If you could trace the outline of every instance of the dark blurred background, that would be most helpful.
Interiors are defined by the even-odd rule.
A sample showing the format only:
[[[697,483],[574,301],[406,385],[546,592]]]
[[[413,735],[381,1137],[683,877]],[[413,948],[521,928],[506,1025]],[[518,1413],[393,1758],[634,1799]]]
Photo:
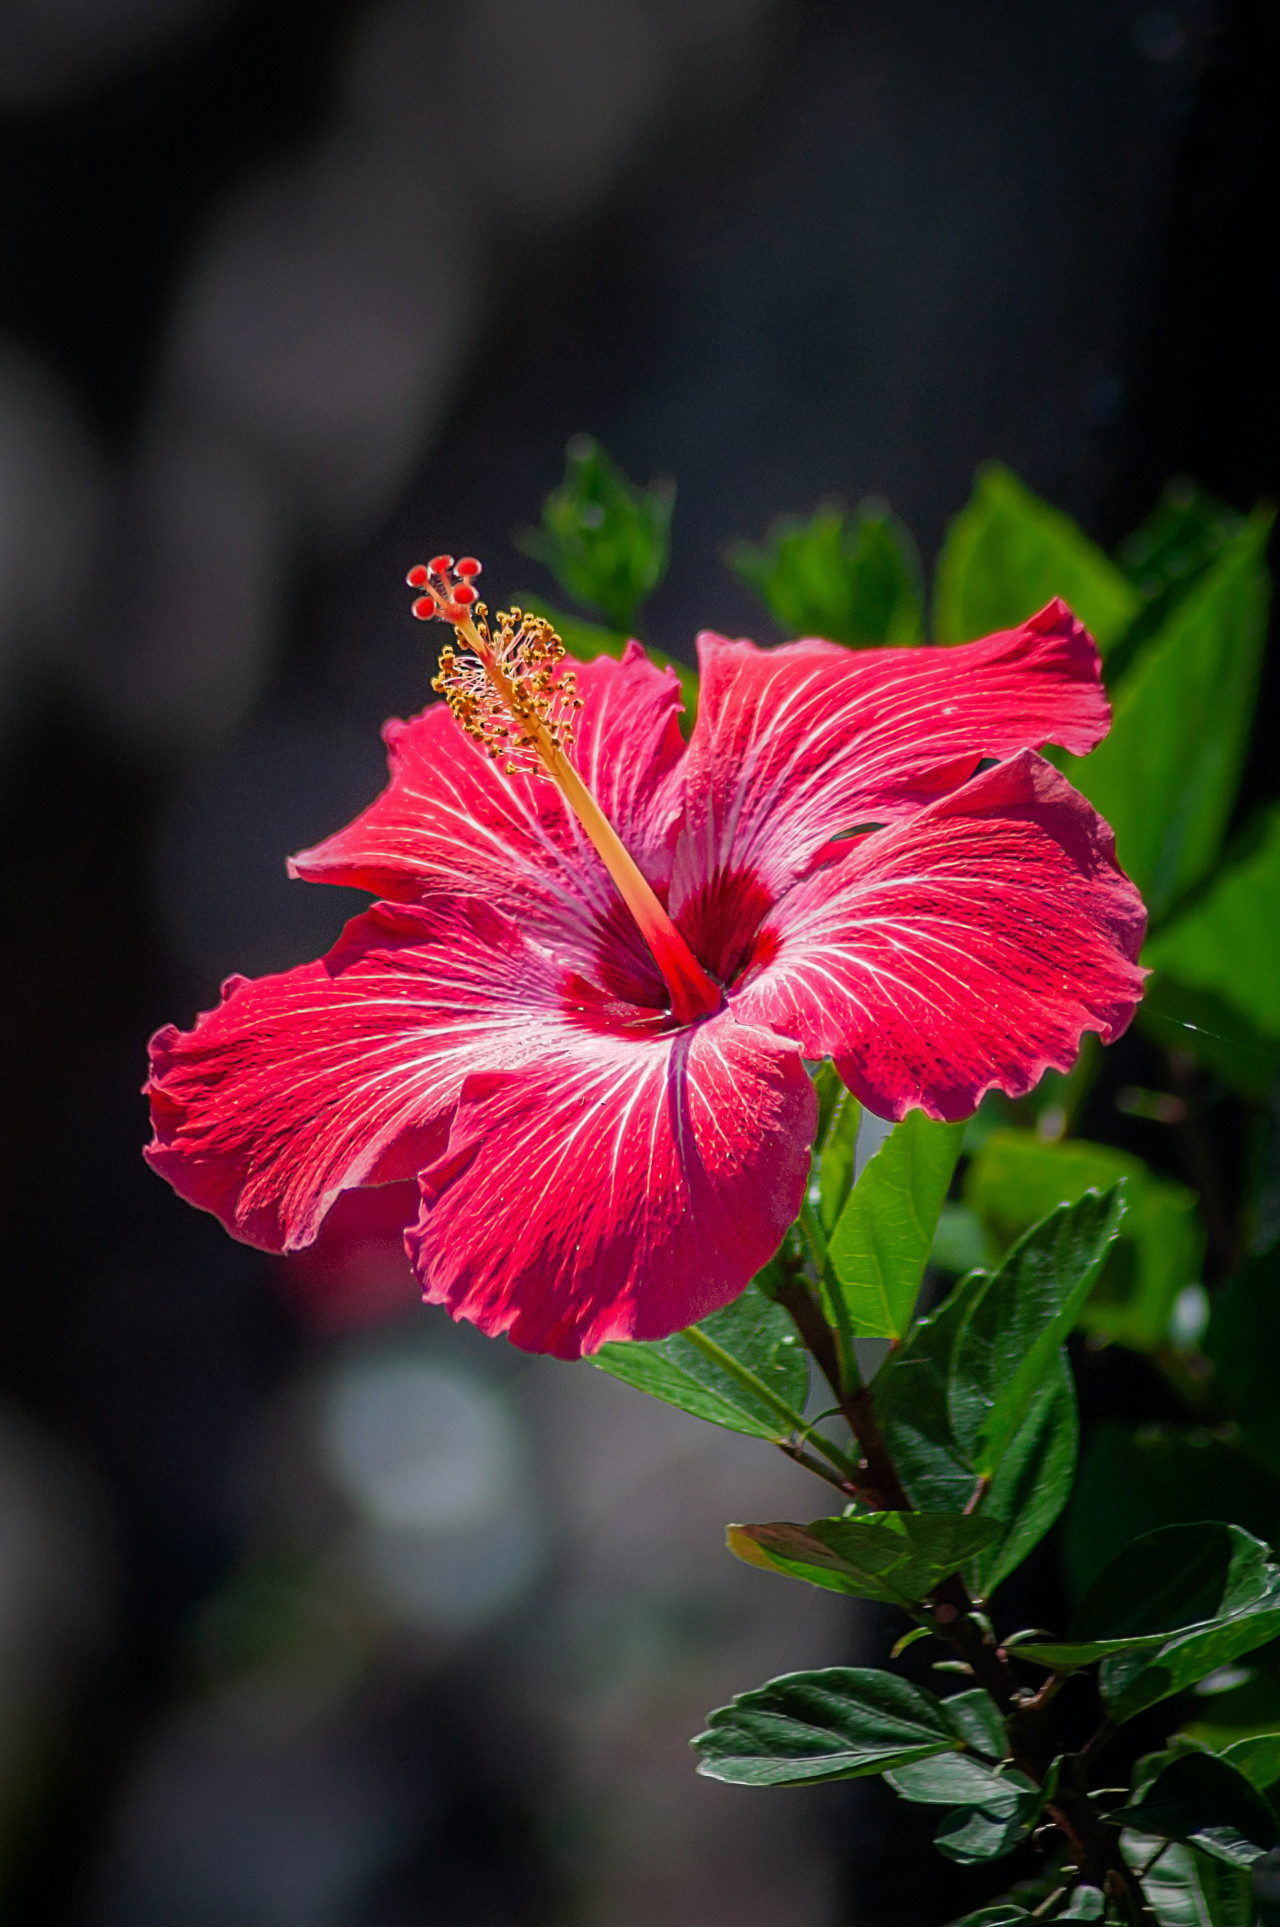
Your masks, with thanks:
[[[592,1372],[525,1358],[419,1308],[389,1221],[349,1212],[311,1257],[276,1263],[234,1244],[143,1169],[140,1084],[147,1033],[210,1004],[221,976],[301,962],[334,937],[353,900],[284,879],[282,856],[341,824],[380,783],[382,718],[422,706],[432,663],[401,586],[406,565],[444,547],[483,555],[495,595],[547,586],[509,539],[559,477],[567,438],[589,430],[635,475],[678,479],[672,571],[652,606],[652,640],[686,658],[698,626],[774,633],[720,561],[721,544],[830,495],[886,495],[931,558],[980,458],[997,456],[1108,544],[1139,521],[1170,474],[1189,473],[1241,510],[1279,487],[1280,14],[1270,0],[1065,0],[377,0],[0,0],[0,958],[5,1286],[0,1299],[0,1919],[52,1927],[658,1927],[890,1927],[961,1911],[954,1871],[913,1902],[878,1809],[823,1793],[763,1797],[694,1780],[684,1743],[708,1707],[773,1671],[851,1657],[877,1635],[825,1595],[801,1600],[724,1557],[721,1523],[809,1504],[802,1473]],[[1246,792],[1275,788],[1263,726]]]

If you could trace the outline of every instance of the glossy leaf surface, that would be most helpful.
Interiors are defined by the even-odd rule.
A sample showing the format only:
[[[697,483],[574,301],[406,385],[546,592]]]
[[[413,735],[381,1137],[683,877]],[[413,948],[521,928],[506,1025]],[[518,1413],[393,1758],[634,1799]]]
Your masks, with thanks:
[[[862,1777],[956,1748],[957,1741],[942,1704],[935,1696],[877,1668],[835,1668],[783,1676],[711,1713],[707,1730],[693,1741],[702,1775],[740,1785],[798,1785],[825,1780]]]
[[[1002,1772],[969,1754],[955,1752],[932,1757],[885,1772],[885,1780],[903,1799],[922,1804],[966,1805],[980,1807],[994,1816],[1011,1817],[1028,1795],[1039,1792],[1034,1783],[1014,1768]]]
[[[1005,1722],[995,1702],[985,1690],[978,1688],[950,1696],[943,1703],[948,1718],[961,1738],[976,1751],[994,1761],[1002,1759],[1008,1751],[1008,1736]]]
[[[700,1351],[683,1333],[661,1341],[606,1344],[593,1357],[593,1363],[609,1374],[661,1400],[726,1429],[773,1441],[788,1436],[790,1428],[776,1410]],[[704,1321],[700,1329],[784,1404],[799,1414],[807,1397],[808,1369],[805,1354],[789,1317],[753,1284],[734,1303]]]
[[[1245,1777],[1258,1791],[1265,1791],[1280,1781],[1280,1732],[1247,1736],[1223,1749],[1221,1757]]]
[[[1160,1838],[1128,1830],[1121,1837],[1126,1859],[1135,1870],[1148,1869],[1143,1880],[1143,1888],[1161,1927],[1254,1927],[1255,1917],[1249,1872],[1179,1843],[1167,1843],[1162,1852]]]

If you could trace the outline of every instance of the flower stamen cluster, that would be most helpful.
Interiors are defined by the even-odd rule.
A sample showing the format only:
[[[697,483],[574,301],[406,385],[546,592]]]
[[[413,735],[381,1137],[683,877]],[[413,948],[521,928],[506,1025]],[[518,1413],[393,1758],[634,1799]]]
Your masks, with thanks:
[[[489,628],[487,605],[477,599],[474,580],[481,566],[474,558],[441,556],[408,572],[408,586],[423,590],[412,606],[418,619],[450,622],[470,648],[461,655],[450,642],[442,649],[433,688],[444,697],[462,730],[509,774],[541,775],[556,780],[560,763],[573,750],[575,713],[583,707],[574,671],[561,668],[566,652],[563,642],[550,623],[517,607],[496,613],[496,633]]]

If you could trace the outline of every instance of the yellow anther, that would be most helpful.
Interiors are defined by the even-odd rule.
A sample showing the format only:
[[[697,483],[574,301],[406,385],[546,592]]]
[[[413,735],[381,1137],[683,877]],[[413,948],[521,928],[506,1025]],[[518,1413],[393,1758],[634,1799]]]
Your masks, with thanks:
[[[560,668],[566,653],[563,642],[549,622],[518,609],[498,613],[491,631],[484,604],[476,603],[456,632],[473,647],[471,653],[459,655],[450,643],[442,649],[433,688],[444,696],[461,728],[496,761],[501,757],[507,774],[537,774],[556,780],[555,760],[573,750],[575,714],[581,706],[574,670]]]

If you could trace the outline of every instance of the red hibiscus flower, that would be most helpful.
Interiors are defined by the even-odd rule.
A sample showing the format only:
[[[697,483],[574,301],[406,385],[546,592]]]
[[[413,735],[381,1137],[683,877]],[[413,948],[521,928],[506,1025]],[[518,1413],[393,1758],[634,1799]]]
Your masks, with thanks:
[[[238,1237],[275,1252],[305,1247],[343,1191],[416,1179],[420,1204],[405,1241],[425,1297],[525,1348],[572,1357],[612,1339],[663,1337],[729,1302],[776,1249],[801,1206],[817,1117],[804,1059],[832,1058],[849,1088],[877,1114],[963,1118],[993,1086],[1015,1096],[1074,1060],[1083,1031],[1116,1037],[1139,999],[1144,912],[1100,817],[1033,746],[1088,752],[1110,723],[1093,641],[1060,601],[1020,628],[959,647],[859,651],[810,640],[767,651],[704,633],[700,709],[687,749],[678,730],[679,686],[635,645],[566,674],[547,626],[513,612],[491,638],[471,580],[479,566],[442,559],[409,579],[425,592],[415,609],[453,621],[471,657],[444,650],[439,682],[449,700],[388,728],[390,785],[351,826],[291,861],[293,875],[365,888],[379,897],[323,960],[253,982],[235,977],[191,1032],[163,1029],[152,1042],[153,1167]]]

